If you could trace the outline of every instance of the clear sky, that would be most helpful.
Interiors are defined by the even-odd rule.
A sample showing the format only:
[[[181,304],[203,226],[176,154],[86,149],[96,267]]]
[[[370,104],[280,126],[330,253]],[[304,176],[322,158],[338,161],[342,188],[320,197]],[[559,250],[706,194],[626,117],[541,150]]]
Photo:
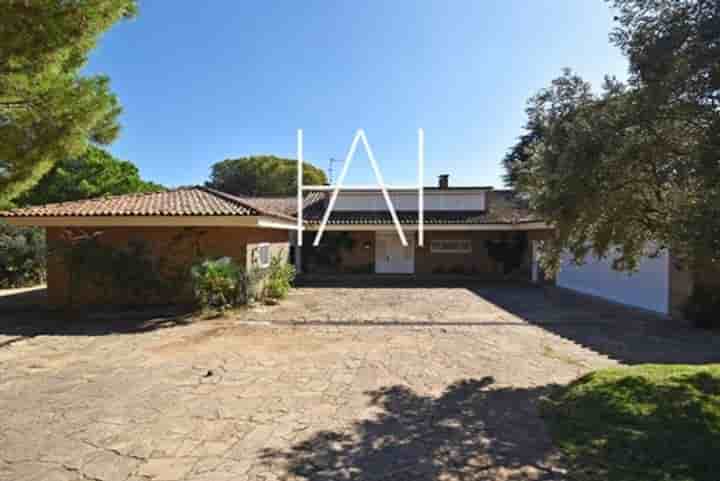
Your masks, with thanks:
[[[449,173],[452,185],[502,185],[500,159],[522,131],[526,99],[569,66],[598,87],[605,73],[626,77],[627,62],[608,41],[613,12],[603,0],[368,0],[353,3],[349,0],[188,1],[142,0],[138,18],[119,24],[103,37],[86,70],[108,74],[124,108],[122,137],[111,146],[112,153],[137,164],[144,178],[170,186],[203,183],[212,164],[225,158],[267,153],[294,159],[296,128],[305,131],[305,159],[327,170],[329,157],[344,158],[356,129],[364,128],[387,183],[404,184],[416,181],[417,127],[426,129],[426,184],[434,184],[436,174]],[[349,183],[371,183],[374,178],[362,151],[351,166]]]

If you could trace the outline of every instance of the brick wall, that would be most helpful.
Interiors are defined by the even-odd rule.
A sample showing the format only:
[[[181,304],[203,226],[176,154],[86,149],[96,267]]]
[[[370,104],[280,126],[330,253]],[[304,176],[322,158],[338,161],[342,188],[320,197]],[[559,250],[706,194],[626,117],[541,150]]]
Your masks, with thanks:
[[[77,228],[54,227],[46,229],[49,249],[48,260],[48,299],[51,306],[62,307],[72,303],[73,307],[100,305],[134,305],[182,303],[192,302],[192,289],[188,282],[172,287],[173,280],[178,278],[178,272],[185,271],[196,261],[203,257],[230,256],[241,265],[248,266],[253,257],[252,252],[265,242],[270,243],[273,254],[288,253],[288,231],[281,230],[234,227],[117,227]],[[103,245],[126,250],[132,245],[140,243],[146,246],[155,266],[162,276],[166,276],[169,293],[162,295],[151,295],[133,286],[124,285],[116,279],[108,279],[101,282],[86,282],[70,269],[67,264],[68,252],[61,241],[63,233],[66,229],[81,230],[90,233],[99,233],[98,241]]]
[[[501,273],[501,266],[489,257],[485,244],[485,240],[501,238],[493,233],[480,232],[425,231],[424,247],[417,247],[415,254],[415,269],[417,274],[448,273],[461,273],[466,272],[491,277],[498,277]],[[470,240],[472,245],[472,253],[444,253],[432,252],[431,245],[434,240]]]
[[[337,232],[333,231],[325,232],[320,246],[314,248],[313,244],[316,233],[313,231],[305,233],[302,246],[303,272],[308,273],[373,273],[375,253],[375,231]],[[349,250],[345,245],[345,241],[341,242],[342,247],[338,246],[337,236],[351,239],[352,246]]]
[[[375,259],[375,232],[371,231],[359,231],[350,233],[353,240],[353,245],[351,249],[341,249],[340,254],[341,261],[339,268],[340,272],[372,273]]]
[[[461,272],[482,278],[493,279],[504,277],[502,263],[495,260],[489,255],[486,240],[511,240],[518,234],[516,232],[468,231],[425,231],[425,247],[416,249],[415,256],[415,268],[417,274],[428,274],[442,272]],[[431,251],[431,244],[433,240],[461,240],[470,240],[472,244],[472,252],[468,254],[454,253],[440,253]],[[522,266],[513,274],[518,278],[529,279],[530,273],[531,253],[530,242],[534,240],[541,240],[547,236],[548,232],[540,231],[527,233],[528,245],[523,253]]]

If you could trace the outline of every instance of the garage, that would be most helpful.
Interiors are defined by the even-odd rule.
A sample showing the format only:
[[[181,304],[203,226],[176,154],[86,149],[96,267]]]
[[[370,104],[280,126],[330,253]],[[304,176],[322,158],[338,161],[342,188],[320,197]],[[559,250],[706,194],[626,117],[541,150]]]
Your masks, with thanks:
[[[670,269],[668,253],[664,251],[656,257],[644,257],[636,272],[618,271],[612,269],[612,258],[597,259],[591,255],[587,256],[583,265],[577,265],[567,260],[563,261],[561,269],[557,277],[557,285],[566,288],[631,306],[642,308],[664,314],[669,314]]]

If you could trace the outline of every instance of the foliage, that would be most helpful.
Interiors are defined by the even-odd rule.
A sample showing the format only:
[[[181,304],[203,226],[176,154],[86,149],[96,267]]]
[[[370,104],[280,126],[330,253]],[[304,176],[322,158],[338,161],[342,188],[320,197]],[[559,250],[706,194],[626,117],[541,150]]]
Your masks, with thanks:
[[[23,287],[40,284],[45,281],[46,270],[45,263],[45,237],[42,229],[30,227],[16,227],[0,222],[0,288],[10,288]]]
[[[503,274],[507,275],[518,269],[522,266],[524,258],[524,254],[528,246],[527,233],[520,232],[511,239],[507,240],[488,240],[484,242],[489,256],[496,262],[502,265],[503,270]]]
[[[82,76],[81,72],[90,51],[101,34],[121,19],[133,16],[136,12],[136,0],[76,0],[59,2],[55,0],[8,0],[3,2],[0,20],[0,138],[4,139],[0,145],[0,202],[12,199],[35,183],[60,159],[73,158],[82,154],[89,141],[105,145],[117,137],[119,130],[117,119],[121,109],[117,99],[110,91],[108,78],[104,76]]]
[[[712,454],[720,452],[720,364],[701,366],[663,365],[649,365],[601,370],[583,377],[554,394],[545,407],[553,437],[570,462],[573,479],[629,481],[665,480],[714,481],[720,471],[720,459]]]
[[[296,194],[297,172],[297,161],[273,156],[253,156],[240,158],[224,160],[213,165],[210,181],[206,183],[207,186],[224,192],[254,196],[269,195],[289,196]],[[327,184],[327,178],[322,170],[308,163],[303,163],[303,182],[307,185]]]
[[[192,267],[191,274],[193,285],[197,300],[202,307],[222,310],[238,304],[239,302],[244,275],[242,271],[230,257],[222,257],[215,259],[206,259]]]
[[[125,246],[117,247],[102,242],[103,231],[88,231],[76,229],[66,229],[57,243],[51,246],[52,254],[61,256],[69,276],[68,297],[68,305],[73,307],[76,293],[89,288],[103,290],[103,302],[114,303],[121,299],[129,304],[136,302],[144,304],[152,302],[165,303],[170,299],[180,295],[188,280],[187,268],[170,265],[168,261],[153,254],[151,247],[147,241],[139,239],[131,241]]]
[[[285,257],[278,255],[272,258],[267,275],[265,287],[265,292],[268,297],[272,299],[281,299],[286,297],[291,287],[296,274],[295,268],[291,264],[287,263]]]
[[[720,328],[720,290],[716,287],[701,285],[695,285],[693,291],[687,302],[684,312],[687,319],[693,321],[697,327],[706,328]]]
[[[568,71],[528,101],[526,132],[505,158],[506,182],[525,195],[536,212],[557,228],[557,237],[545,243],[542,259],[543,268],[551,272],[558,268],[562,251],[567,249],[578,263],[590,252],[603,257],[617,249],[614,266],[619,269],[635,269],[641,256],[669,246],[689,266],[720,263],[720,32],[720,3],[714,1],[656,0],[615,0],[619,25],[610,38],[629,57],[631,76],[626,84],[607,78],[600,94],[594,94],[586,81]]]
[[[137,169],[132,163],[116,159],[107,152],[92,145],[79,159],[61,161],[32,188],[24,193],[13,202],[4,202],[2,209],[9,209],[16,205],[23,206],[84,199],[104,195],[120,194],[161,190],[162,186],[141,180]],[[5,234],[15,239],[13,250],[8,251],[8,256],[12,255],[15,262],[7,265],[12,267],[12,276],[9,270],[2,274],[2,284],[11,285],[37,283],[44,279],[45,265],[43,258],[45,254],[45,244],[35,239],[44,239],[43,231],[36,229],[22,229],[5,226]],[[28,238],[29,242],[21,241]]]
[[[19,205],[39,205],[48,203],[87,199],[99,196],[158,191],[164,189],[160,185],[142,180],[136,166],[130,162],[119,160],[106,151],[97,147],[91,146],[83,155],[76,159],[64,160],[58,163],[31,189],[16,199],[15,203]]]
[[[324,233],[319,248],[315,248],[313,244],[315,233],[305,233],[302,250],[303,265],[310,270],[330,270],[335,271],[337,267],[342,265],[342,250],[351,251],[355,246],[355,240],[349,232],[331,231]],[[373,272],[371,268],[369,272]]]

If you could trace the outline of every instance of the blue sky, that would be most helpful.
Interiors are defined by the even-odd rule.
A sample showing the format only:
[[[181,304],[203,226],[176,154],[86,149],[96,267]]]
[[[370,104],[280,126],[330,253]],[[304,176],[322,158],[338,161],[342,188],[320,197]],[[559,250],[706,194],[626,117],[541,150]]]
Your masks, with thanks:
[[[205,182],[212,164],[225,158],[267,153],[294,158],[296,128],[305,132],[305,158],[326,170],[329,157],[344,158],[356,129],[364,128],[387,183],[404,184],[416,181],[417,127],[426,129],[426,184],[434,184],[437,174],[450,173],[452,185],[502,185],[500,159],[522,131],[526,99],[569,66],[599,87],[605,73],[626,77],[627,62],[607,40],[612,26],[612,12],[603,0],[428,0],[248,1],[176,2],[154,0],[141,2],[138,18],[118,24],[104,37],[92,55],[87,71],[108,74],[124,108],[122,137],[111,146],[112,153],[137,164],[145,178],[171,186]],[[348,183],[371,183],[374,178],[362,151],[351,166]]]

